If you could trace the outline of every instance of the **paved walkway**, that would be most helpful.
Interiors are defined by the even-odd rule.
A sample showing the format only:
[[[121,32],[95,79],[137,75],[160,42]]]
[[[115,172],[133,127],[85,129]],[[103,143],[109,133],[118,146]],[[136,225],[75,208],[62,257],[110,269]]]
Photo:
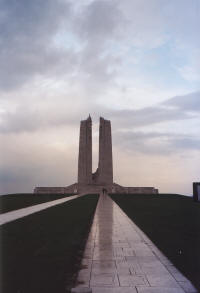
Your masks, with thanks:
[[[193,286],[190,281],[185,278],[159,250],[155,246],[138,227],[134,224],[111,198],[106,195],[101,195],[99,201],[84,254],[82,262],[82,268],[79,273],[77,283],[77,287],[71,291],[74,292],[111,293],[173,293],[198,292]]]
[[[40,211],[56,205],[61,204],[68,201],[75,199],[81,196],[83,196],[83,194],[79,195],[78,195],[67,197],[60,199],[44,203],[35,205],[20,209],[5,213],[1,214],[0,217],[0,225],[5,224],[7,223],[18,219],[29,215]]]

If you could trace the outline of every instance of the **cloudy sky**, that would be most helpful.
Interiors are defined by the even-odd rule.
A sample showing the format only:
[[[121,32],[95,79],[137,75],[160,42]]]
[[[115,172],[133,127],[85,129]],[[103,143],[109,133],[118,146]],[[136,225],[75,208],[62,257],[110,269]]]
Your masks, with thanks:
[[[200,180],[200,40],[200,0],[41,0],[0,0],[0,178],[0,193],[31,192],[35,186],[65,186],[75,182],[77,178],[79,123],[91,113],[93,121],[93,167],[95,172],[98,159],[98,121],[100,115],[112,121],[114,172],[115,182],[127,186],[155,186],[162,192],[178,193],[192,195],[192,182]]]

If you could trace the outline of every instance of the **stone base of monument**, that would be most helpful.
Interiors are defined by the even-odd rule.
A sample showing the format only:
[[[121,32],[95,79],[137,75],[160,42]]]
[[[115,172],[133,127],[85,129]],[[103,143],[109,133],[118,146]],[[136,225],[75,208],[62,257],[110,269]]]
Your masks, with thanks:
[[[77,194],[78,192],[78,185],[79,184],[75,183],[71,185],[66,187],[35,187],[34,189],[34,193],[37,194]]]
[[[157,194],[159,193],[158,189],[156,189],[153,187],[125,187],[115,183],[112,186],[112,192],[110,193],[117,193],[134,194]]]
[[[158,189],[156,189],[153,187],[125,187],[115,183],[111,184],[104,184],[106,185],[100,184],[102,185],[94,184],[87,184],[89,185],[82,184],[78,184],[78,192],[81,193],[99,193],[103,192],[103,190],[107,193],[114,194],[118,193],[125,194],[158,194]]]
[[[104,184],[106,185],[100,184],[81,184],[75,183],[71,185],[66,187],[35,187],[34,192],[36,194],[67,194],[72,193],[70,194],[91,193],[101,193],[103,190],[108,193],[112,193],[131,194],[159,194],[158,189],[157,189],[153,187],[125,187],[115,183],[111,184]]]
[[[193,182],[193,198],[195,202],[200,202],[200,182]]]

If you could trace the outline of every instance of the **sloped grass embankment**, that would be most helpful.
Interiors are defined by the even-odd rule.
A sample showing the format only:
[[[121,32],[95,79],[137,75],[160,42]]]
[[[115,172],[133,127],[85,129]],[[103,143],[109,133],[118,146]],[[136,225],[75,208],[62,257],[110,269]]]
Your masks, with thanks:
[[[146,195],[116,195],[111,196],[115,201],[124,211],[155,244],[171,261],[183,274],[191,280],[196,287],[200,290],[200,203],[194,203],[192,198],[180,195],[172,194]]]
[[[67,288],[73,285],[75,274],[79,266],[84,247],[93,217],[98,199],[98,195],[88,195],[39,212],[29,216],[1,226],[0,231],[1,241],[0,245],[1,257],[0,292],[9,293],[53,293],[57,292],[62,293],[66,293]]]
[[[69,196],[73,195],[71,194],[66,194],[62,195],[56,194],[37,194],[29,193],[25,194],[8,194],[0,196],[0,214],[23,208],[30,206],[39,204]]]

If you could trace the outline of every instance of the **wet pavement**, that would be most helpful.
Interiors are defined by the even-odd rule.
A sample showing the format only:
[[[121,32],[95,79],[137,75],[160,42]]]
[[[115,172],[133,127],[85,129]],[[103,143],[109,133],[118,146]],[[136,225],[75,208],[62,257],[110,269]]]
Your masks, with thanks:
[[[109,196],[101,194],[97,207],[94,219],[87,243],[82,262],[82,266],[78,276],[76,287],[71,292],[112,293],[171,293],[198,292],[193,286],[189,280],[185,278],[148,238],[126,215],[119,207]]]

